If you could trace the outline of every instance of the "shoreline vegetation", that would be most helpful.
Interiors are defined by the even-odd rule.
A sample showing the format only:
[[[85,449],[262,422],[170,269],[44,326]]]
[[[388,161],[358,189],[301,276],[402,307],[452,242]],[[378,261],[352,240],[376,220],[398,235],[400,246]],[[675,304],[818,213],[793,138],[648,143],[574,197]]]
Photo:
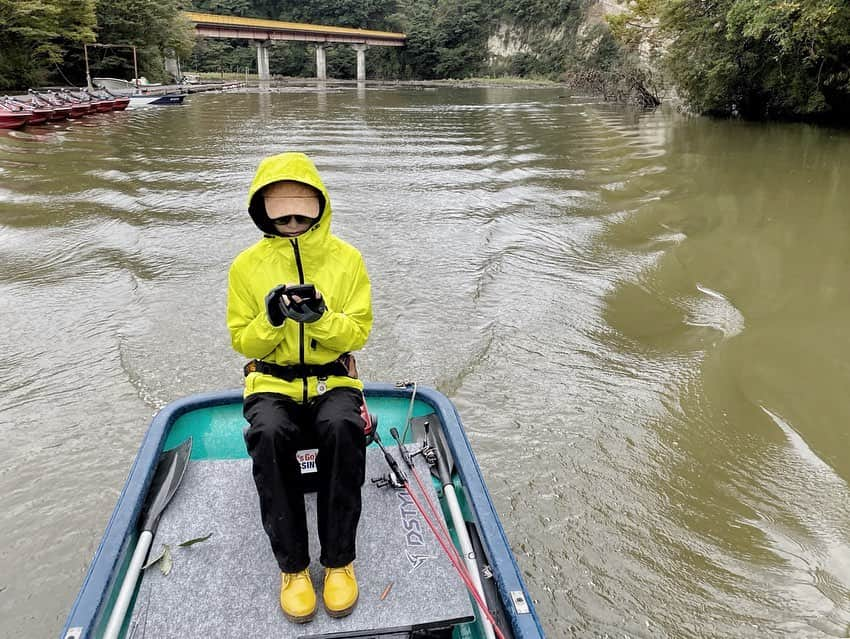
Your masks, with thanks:
[[[0,91],[23,86],[84,86],[87,61],[93,77],[132,78],[133,57],[115,46],[136,46],[140,74],[162,84],[181,79],[181,68],[240,80],[256,66],[256,50],[248,40],[196,38],[194,28],[181,11],[188,10],[236,16],[405,33],[405,47],[370,47],[368,72],[374,81],[441,82],[453,86],[553,86],[558,84],[611,101],[649,109],[679,100],[687,113],[754,120],[850,124],[850,3],[845,0],[766,2],[755,0],[510,0],[357,0],[306,3],[301,0],[151,0],[131,5],[121,0],[35,0],[10,4],[0,36]],[[315,77],[315,45],[271,42],[270,71],[274,77]],[[332,79],[356,76],[356,58],[349,45],[326,46],[327,73]]]

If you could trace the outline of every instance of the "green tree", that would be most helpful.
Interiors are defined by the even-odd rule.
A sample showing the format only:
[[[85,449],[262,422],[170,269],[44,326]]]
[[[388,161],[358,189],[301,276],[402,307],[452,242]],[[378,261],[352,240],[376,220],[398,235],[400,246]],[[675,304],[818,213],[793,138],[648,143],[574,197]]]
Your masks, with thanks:
[[[266,15],[256,13],[256,9],[253,3],[248,0],[196,0],[192,4],[192,9],[196,11],[221,15],[229,15],[247,17],[271,17]]]
[[[846,118],[850,113],[850,4],[844,0],[782,0],[769,2],[762,0],[639,0],[629,16],[622,17],[614,23],[614,29],[625,43],[637,33],[628,26],[632,17],[643,23],[657,21],[662,39],[666,39],[664,62],[672,80],[693,110],[703,113],[738,114],[748,118],[803,118],[827,116]]]
[[[81,50],[83,43],[94,41],[95,0],[0,0],[0,85],[1,89],[21,89],[42,84],[52,69],[62,64],[69,50]]]
[[[435,67],[436,77],[453,78],[469,77],[481,73],[486,57],[486,44],[488,33],[489,17],[481,0],[440,0],[437,6],[435,31],[439,60]]]
[[[440,36],[435,22],[436,18],[436,0],[414,0],[403,5],[401,13],[396,18],[400,28],[407,36],[406,45],[401,52],[402,67],[406,69],[406,75],[417,78],[432,79],[437,77],[437,66],[441,60],[438,51],[440,44]]]
[[[106,44],[126,44],[137,46],[139,73],[151,79],[160,80],[167,79],[164,69],[164,57],[174,55],[185,58],[189,54],[194,43],[194,37],[191,25],[181,17],[179,0],[97,0],[98,42]],[[116,51],[92,61],[92,75],[98,74],[127,78],[133,77],[132,56],[127,53],[122,54]]]

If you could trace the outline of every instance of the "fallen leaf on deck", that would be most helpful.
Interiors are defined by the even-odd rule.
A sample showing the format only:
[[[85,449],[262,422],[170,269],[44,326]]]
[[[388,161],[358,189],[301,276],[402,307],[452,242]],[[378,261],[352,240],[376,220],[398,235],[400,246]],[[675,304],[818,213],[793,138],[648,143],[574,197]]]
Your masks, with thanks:
[[[188,540],[178,544],[178,547],[189,547],[195,544],[208,540],[214,533],[209,533],[208,535]]]
[[[141,569],[144,570],[159,562],[160,562],[160,569],[163,575],[168,575],[172,567],[172,560],[170,548],[169,544],[164,544],[160,554],[154,558],[149,560]]]

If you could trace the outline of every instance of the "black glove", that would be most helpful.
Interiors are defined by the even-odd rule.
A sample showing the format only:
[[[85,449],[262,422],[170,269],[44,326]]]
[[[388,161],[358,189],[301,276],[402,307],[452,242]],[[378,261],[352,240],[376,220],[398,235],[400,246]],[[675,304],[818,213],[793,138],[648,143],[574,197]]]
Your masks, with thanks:
[[[281,326],[287,317],[284,310],[283,297],[287,285],[278,285],[269,292],[265,298],[265,304],[266,312],[269,323],[276,327]]]
[[[296,302],[289,297],[281,298],[281,304],[285,316],[295,321],[303,323],[310,323],[318,321],[327,309],[325,303],[318,292],[316,297],[304,299],[300,302]],[[288,305],[285,301],[288,300]]]

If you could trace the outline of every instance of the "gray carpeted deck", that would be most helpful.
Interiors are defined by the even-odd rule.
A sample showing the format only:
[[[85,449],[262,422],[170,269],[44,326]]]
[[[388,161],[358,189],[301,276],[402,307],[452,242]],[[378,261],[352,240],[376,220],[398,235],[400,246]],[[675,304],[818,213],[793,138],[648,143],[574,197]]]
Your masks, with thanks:
[[[322,567],[318,563],[319,548],[315,522],[315,494],[306,495],[312,560],[311,573],[320,603],[316,617],[306,625],[288,623],[279,607],[280,574],[262,527],[250,460],[191,462],[179,490],[163,516],[152,545],[151,558],[159,554],[164,543],[171,546],[174,566],[166,577],[155,565],[144,572],[128,636],[134,639],[175,639],[209,637],[221,639],[405,636],[410,629],[448,626],[472,618],[472,606],[463,584],[408,496],[388,488],[376,488],[369,479],[385,474],[388,468],[380,452],[373,447],[367,450],[367,479],[363,489],[363,511],[358,532],[356,570],[360,591],[358,607],[345,619],[332,619],[324,612],[321,602]],[[417,472],[436,503],[427,467],[418,456]],[[176,544],[212,533],[210,540],[180,549]],[[410,480],[415,494],[421,498],[416,483]]]

